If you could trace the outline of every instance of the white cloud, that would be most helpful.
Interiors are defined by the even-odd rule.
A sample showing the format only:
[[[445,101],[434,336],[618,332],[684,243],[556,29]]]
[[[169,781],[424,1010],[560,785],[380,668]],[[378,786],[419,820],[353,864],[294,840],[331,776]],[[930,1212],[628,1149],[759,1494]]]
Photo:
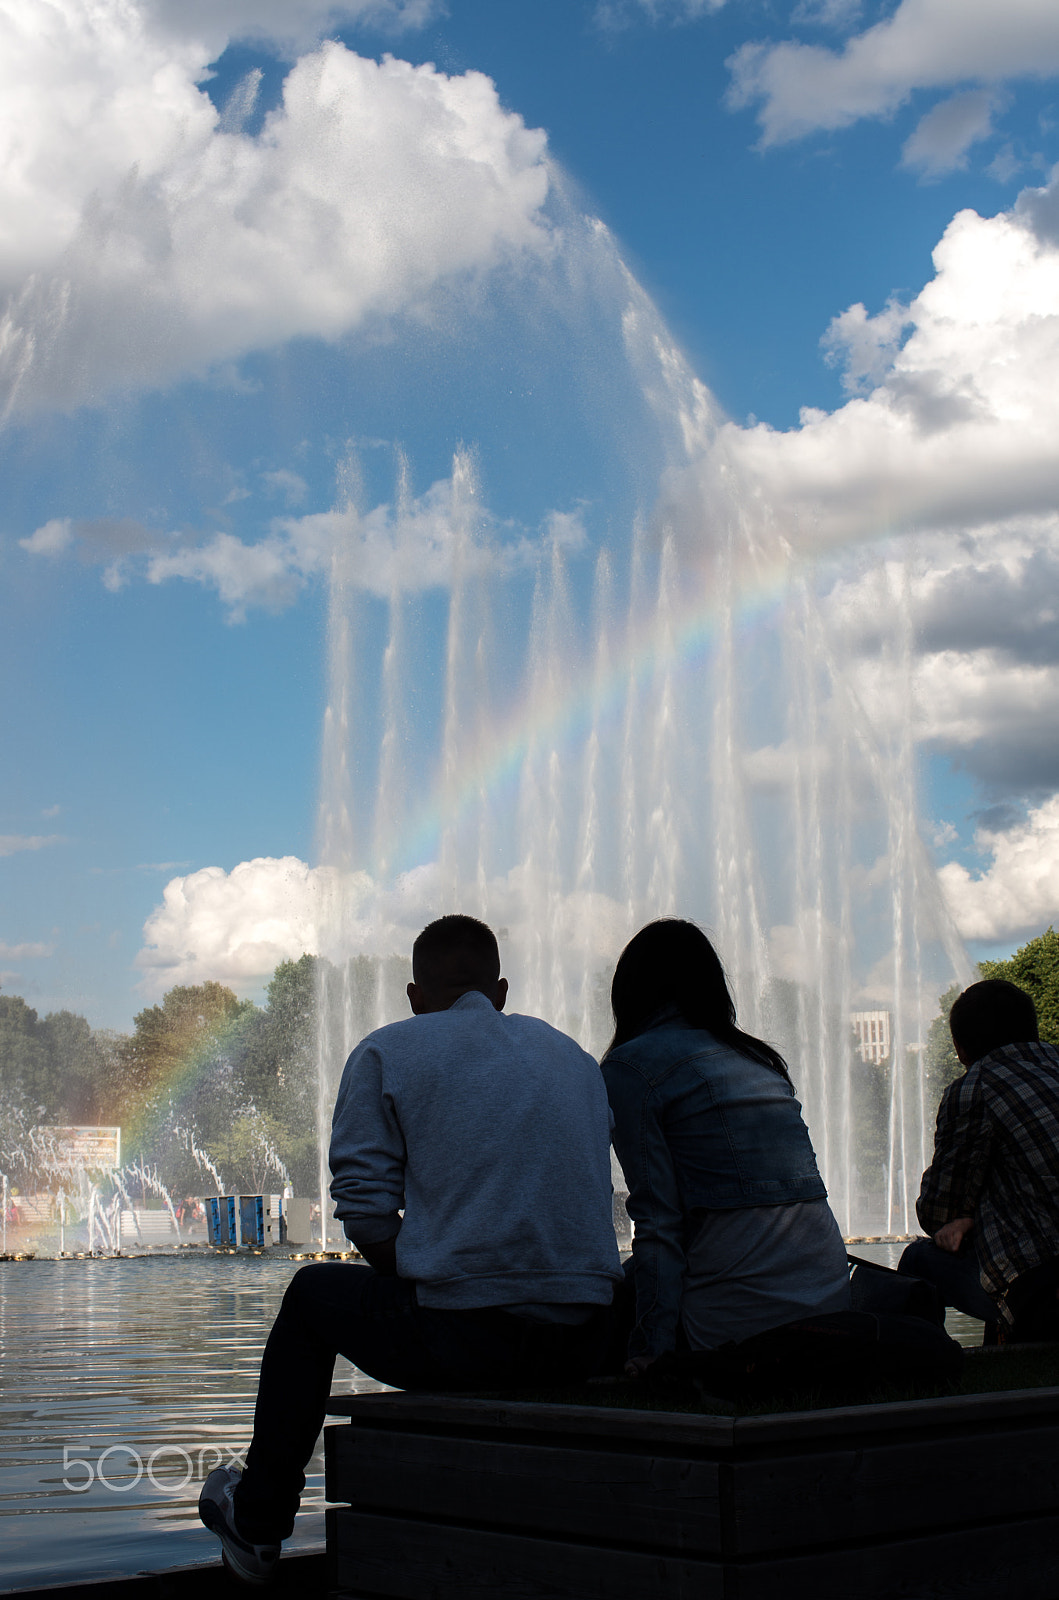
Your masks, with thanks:
[[[283,497],[289,506],[297,505],[304,501],[308,492],[308,486],[304,478],[289,469],[279,469],[266,472],[261,477],[270,491]]]
[[[1013,210],[986,219],[969,210],[957,213],[934,252],[935,276],[907,308],[892,303],[874,319],[857,305],[835,320],[827,336],[832,352],[848,351],[851,387],[871,389],[831,413],[805,410],[800,427],[781,433],[762,423],[747,429],[728,422],[719,429],[713,450],[691,469],[693,498],[724,476],[738,483],[743,511],[758,512],[773,536],[803,551],[911,530],[978,529],[1021,515],[1050,515],[1059,503],[1059,199],[1059,181],[1027,192]]]
[[[995,794],[1047,792],[1059,787],[1059,516],[924,539],[879,570],[838,581],[826,599],[825,610],[835,649],[849,665],[850,680],[873,725],[887,738],[905,714],[900,674],[894,672],[891,643],[906,627],[914,638],[913,723],[916,740],[950,756]],[[900,590],[907,583],[906,614],[902,622]]]
[[[972,145],[989,136],[992,131],[993,96],[988,91],[975,90],[957,94],[939,103],[923,117],[902,148],[902,164],[919,172],[928,180],[967,166],[967,153]]]
[[[37,942],[27,942],[12,944],[0,940],[0,959],[21,960],[51,957],[54,951],[54,945]]]
[[[419,591],[451,584],[457,562],[463,575],[531,568],[540,556],[541,538],[500,529],[468,484],[469,462],[458,456],[452,477],[436,481],[423,495],[380,504],[364,515],[349,507],[275,519],[267,536],[251,543],[223,531],[196,545],[186,536],[156,532],[130,520],[82,522],[59,518],[19,543],[33,555],[53,555],[72,548],[81,560],[104,564],[104,585],[115,591],[139,575],[152,585],[180,579],[214,590],[228,609],[229,621],[242,622],[249,608],[277,611],[292,603],[308,582],[330,569],[333,557],[340,553],[348,581],[384,599],[396,591]],[[548,542],[573,552],[583,548],[587,539],[581,511],[547,513],[539,534]],[[281,471],[264,475],[270,486],[299,499],[306,486],[296,474]],[[47,531],[61,528],[61,539]]]
[[[963,938],[996,941],[1038,931],[1059,920],[1059,795],[1055,795],[1041,806],[1031,810],[1025,820],[1005,831],[979,830],[976,840],[980,849],[991,852],[993,860],[987,870],[975,878],[962,864],[952,862],[940,868],[939,876],[946,901]]]
[[[314,43],[335,26],[357,24],[393,33],[420,28],[446,10],[442,0],[147,0],[144,9],[158,29],[174,37],[203,41],[216,57],[230,39],[254,39],[295,52]]]
[[[522,252],[546,249],[551,237],[539,214],[549,188],[544,137],[501,108],[492,82],[477,72],[455,77],[387,57],[376,64],[331,41],[299,59],[286,77],[282,100],[255,137],[228,131],[199,84],[217,44],[189,30],[165,34],[140,0],[58,0],[44,8],[0,0],[0,293],[10,297],[0,324],[0,371],[7,408],[81,404],[116,386],[151,386],[299,336],[335,339],[368,322],[423,306],[436,284],[479,273]]]
[[[0,835],[0,858],[25,851],[34,851],[64,842],[63,836],[55,835],[42,836],[36,835],[8,835]]]
[[[428,864],[401,875],[391,887],[379,886],[367,872],[309,866],[295,857],[253,859],[228,871],[212,866],[168,882],[162,902],[144,926],[144,946],[135,959],[145,993],[160,994],[173,985],[214,979],[244,990],[256,988],[280,963],[309,951],[341,963],[358,954],[409,956],[413,940],[426,923],[450,908],[443,877],[436,864]],[[598,893],[574,892],[551,908],[550,936],[581,965],[588,949],[603,966],[614,959],[631,932],[627,908]],[[524,868],[489,882],[487,919],[504,931],[504,966],[516,972],[540,920],[540,884],[531,881]]]
[[[814,25],[844,29],[851,27],[859,17],[862,10],[862,0],[799,0],[791,15],[791,23],[798,25]]]
[[[643,17],[653,23],[665,22],[678,24],[694,21],[721,8],[726,0],[597,0],[594,16],[596,24],[605,30],[624,29]]]
[[[729,99],[735,108],[757,103],[763,147],[796,139],[814,130],[843,128],[861,118],[886,116],[898,108],[914,91],[1029,77],[1046,78],[1059,73],[1059,10],[1052,0],[1010,0],[1000,11],[995,0],[904,0],[892,14],[847,42],[841,52],[791,41],[747,43],[729,59],[733,79]]]
[[[20,546],[32,554],[38,555],[55,556],[68,549],[74,538],[71,519],[67,518],[60,518],[51,520],[36,529],[33,534],[18,541]]]
[[[821,971],[832,969],[840,963],[842,952],[839,930],[825,920],[818,921],[808,912],[800,918],[798,925],[782,924],[773,925],[768,931],[769,965],[771,974],[774,978],[813,988],[818,984]]]
[[[208,867],[184,877],[175,877],[165,887],[162,905],[151,914],[144,927],[145,946],[135,960],[144,973],[143,988],[159,993],[176,983],[197,983],[209,978],[243,987],[252,986],[271,973],[280,961],[319,950],[320,891],[318,870],[293,857],[259,858],[239,864],[229,873],[218,867]]]
[[[856,394],[868,392],[884,379],[893,365],[900,347],[901,337],[911,321],[908,308],[892,299],[883,311],[870,317],[863,303],[856,303],[832,320],[821,341],[828,364],[845,366],[842,381],[845,391]]]

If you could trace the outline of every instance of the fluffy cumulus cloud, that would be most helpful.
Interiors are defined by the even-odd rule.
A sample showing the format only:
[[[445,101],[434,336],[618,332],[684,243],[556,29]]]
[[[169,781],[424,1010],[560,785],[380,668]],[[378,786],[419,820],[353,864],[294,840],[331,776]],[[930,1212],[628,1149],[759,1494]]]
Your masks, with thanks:
[[[860,706],[885,738],[906,716],[910,692],[915,739],[969,774],[987,805],[998,806],[978,840],[993,864],[977,877],[956,854],[951,837],[939,842],[946,896],[963,935],[976,939],[1014,938],[1059,916],[1059,451],[1059,173],[1043,187],[1026,190],[1011,209],[988,218],[967,210],[954,217],[934,253],[935,276],[908,304],[893,302],[873,314],[859,304],[836,316],[824,340],[827,354],[844,365],[848,400],[830,413],[807,409],[791,431],[724,422],[705,451],[670,484],[677,527],[692,527],[691,508],[737,484],[739,516],[767,557],[817,560],[834,550],[839,573],[824,601],[824,619]],[[784,749],[757,751],[748,777],[766,785],[783,766]]]
[[[729,61],[732,74],[730,101],[733,107],[757,106],[763,146],[794,140],[814,130],[844,128],[862,118],[887,116],[917,91],[1029,77],[1046,78],[1059,72],[1059,10],[1052,0],[1010,0],[1000,11],[995,0],[901,0],[894,12],[846,42],[841,50],[795,41],[747,43]],[[941,123],[924,134],[925,141],[942,136]]]
[[[491,81],[476,72],[453,77],[388,57],[377,63],[329,41],[301,56],[287,73],[281,102],[254,136],[220,116],[199,84],[228,33],[287,14],[306,25],[339,14],[337,6],[233,6],[212,10],[133,0],[60,0],[41,8],[0,0],[0,295],[7,299],[0,327],[0,380],[7,410],[90,401],[115,386],[149,386],[301,335],[334,339],[367,322],[423,306],[437,283],[471,275],[550,242],[539,212],[548,192],[544,137],[501,108]],[[396,5],[340,9],[414,16],[427,9]]]
[[[920,743],[943,753],[972,774],[991,797],[1050,793],[1059,783],[1059,516],[922,540],[882,570],[837,582],[826,600],[827,622],[873,724],[888,733],[905,710],[899,672],[895,674],[893,643],[906,629],[910,643],[915,736]]]
[[[164,889],[163,902],[150,916],[144,928],[144,945],[135,963],[144,973],[144,990],[161,993],[175,983],[196,983],[211,978],[245,989],[267,977],[281,961],[319,951],[321,904],[319,874],[295,857],[259,858],[237,865],[230,873],[212,866],[186,876],[173,878]]]
[[[458,567],[462,576],[532,567],[540,557],[541,542],[528,534],[499,529],[471,489],[467,462],[459,457],[453,477],[439,480],[422,495],[376,506],[364,515],[349,507],[274,519],[267,536],[248,542],[224,531],[201,540],[150,529],[130,519],[52,519],[18,543],[33,556],[52,557],[69,553],[84,562],[102,565],[104,584],[113,591],[138,578],[156,585],[180,579],[214,590],[227,609],[228,621],[243,622],[249,609],[281,610],[292,602],[307,583],[340,560],[344,579],[378,597],[450,585]],[[552,511],[541,529],[547,546],[580,549],[586,537],[580,512]],[[294,473],[267,473],[268,487],[297,500],[307,488]]]
[[[358,954],[408,957],[414,937],[429,920],[449,909],[450,896],[438,865],[428,864],[401,875],[392,885],[380,885],[367,872],[310,866],[295,857],[253,859],[227,871],[215,866],[172,879],[144,928],[144,944],[136,960],[145,994],[158,996],[173,985],[216,979],[244,992],[257,988],[281,961],[309,952],[340,962]],[[626,908],[600,894],[582,891],[565,896],[560,906],[551,906],[550,935],[579,972],[587,951],[601,964],[614,959],[631,931]],[[541,923],[541,886],[519,867],[487,884],[488,907],[481,907],[491,924],[503,931],[505,967],[526,971],[525,953]]]
[[[1012,210],[987,218],[967,209],[954,218],[934,252],[935,276],[908,305],[891,304],[874,317],[857,305],[838,316],[825,337],[832,358],[848,360],[848,385],[855,397],[832,413],[804,409],[799,427],[782,433],[762,424],[747,429],[730,422],[719,430],[713,453],[695,471],[732,473],[779,538],[804,551],[913,530],[980,529],[1018,515],[1048,515],[1059,505],[1059,330],[1059,178],[1043,189],[1026,192]]]
[[[1031,809],[1026,819],[1005,830],[980,829],[975,839],[980,849],[993,857],[987,869],[976,875],[955,861],[940,868],[942,889],[960,932],[965,938],[994,941],[1009,940],[1035,933],[1059,920],[1059,795],[1054,796],[1041,806]]]

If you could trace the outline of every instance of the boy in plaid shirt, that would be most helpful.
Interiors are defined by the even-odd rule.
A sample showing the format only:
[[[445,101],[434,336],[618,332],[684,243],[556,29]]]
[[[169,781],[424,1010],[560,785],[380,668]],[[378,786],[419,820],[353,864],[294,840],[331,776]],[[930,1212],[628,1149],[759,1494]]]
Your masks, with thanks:
[[[967,1071],[947,1088],[939,1106],[933,1160],[924,1174],[916,1211],[921,1225],[932,1237],[914,1242],[902,1255],[900,1270],[934,1283],[945,1303],[987,1322],[999,1322],[1002,1337],[1052,1337],[1059,1326],[1059,1049],[1040,1041],[1034,1004],[1025,992],[1004,980],[985,980],[966,989],[951,1008],[950,1027],[957,1056]]]

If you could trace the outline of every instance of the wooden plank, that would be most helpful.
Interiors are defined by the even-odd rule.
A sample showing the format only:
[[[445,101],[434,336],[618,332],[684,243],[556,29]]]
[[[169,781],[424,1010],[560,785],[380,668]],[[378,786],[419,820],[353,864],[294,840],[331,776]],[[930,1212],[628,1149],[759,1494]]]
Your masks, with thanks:
[[[501,1433],[536,1432],[626,1440],[630,1443],[669,1444],[683,1448],[695,1443],[710,1451],[732,1446],[734,1418],[709,1415],[627,1410],[617,1408],[550,1404],[506,1398],[502,1401],[484,1400],[456,1395],[395,1391],[365,1394],[332,1394],[328,1404],[329,1416],[347,1416],[364,1426],[416,1425],[424,1432],[427,1426],[441,1430],[452,1428],[496,1430]]]
[[[361,1427],[326,1429],[326,1492],[329,1500],[400,1515],[443,1518],[481,1527],[534,1530],[556,1538],[564,1536],[665,1550],[720,1554],[721,1534],[717,1463],[667,1456],[473,1439],[458,1439]]]
[[[733,1443],[737,1452],[742,1449],[812,1439],[831,1439],[844,1435],[863,1436],[900,1430],[976,1427],[1024,1418],[1053,1418],[1059,1426],[1059,1387],[1030,1390],[1017,1390],[864,1406],[839,1407],[785,1414],[776,1413],[733,1419]]]
[[[882,1600],[1055,1600],[1059,1592],[1059,1515],[1036,1519],[972,1526],[960,1530],[857,1548],[737,1564],[729,1568],[728,1600]]]
[[[1059,1455],[1056,1428],[1045,1426],[967,1437],[907,1439],[890,1444],[877,1440],[862,1448],[740,1462],[722,1470],[731,1475],[733,1520],[731,1553],[757,1553],[838,1543],[871,1536],[886,1538],[925,1530],[964,1526],[982,1518],[1020,1518],[1059,1506]]]
[[[335,1553],[335,1575],[338,1588],[389,1600],[724,1600],[724,1585],[721,1564],[681,1557],[666,1557],[511,1534],[500,1534],[341,1509],[328,1511],[328,1544]]]
[[[1023,1419],[1059,1418],[1059,1387],[879,1404],[735,1418],[703,1414],[672,1413],[523,1401],[513,1398],[493,1402],[449,1393],[436,1395],[397,1391],[379,1393],[332,1395],[327,1409],[331,1416],[347,1416],[366,1426],[417,1425],[421,1430],[468,1429],[594,1437],[686,1449],[698,1446],[708,1454],[756,1450],[764,1446],[815,1440],[851,1439],[899,1431],[971,1428]]]

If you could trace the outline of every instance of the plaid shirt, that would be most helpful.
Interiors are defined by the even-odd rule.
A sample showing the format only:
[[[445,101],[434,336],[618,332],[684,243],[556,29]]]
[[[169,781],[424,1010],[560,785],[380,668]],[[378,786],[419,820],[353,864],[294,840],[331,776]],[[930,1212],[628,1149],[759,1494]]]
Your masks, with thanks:
[[[1001,1318],[1012,1321],[1003,1297],[1016,1278],[1046,1260],[1059,1257],[1059,1050],[1049,1044],[1028,1042],[1004,1046],[981,1058],[946,1090],[938,1110],[933,1160],[923,1176],[916,1214],[929,1235],[957,1217],[973,1216],[982,1287],[997,1300]]]

